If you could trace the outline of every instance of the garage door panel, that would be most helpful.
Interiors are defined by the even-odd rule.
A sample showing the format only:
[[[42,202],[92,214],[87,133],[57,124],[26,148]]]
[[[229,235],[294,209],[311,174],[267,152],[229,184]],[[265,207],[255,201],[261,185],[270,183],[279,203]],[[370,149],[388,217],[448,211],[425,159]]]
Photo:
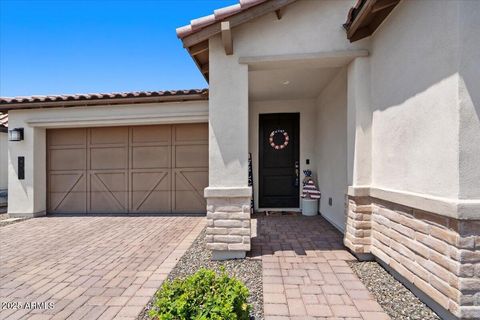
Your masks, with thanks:
[[[202,122],[197,124],[180,124],[174,126],[175,136],[175,145],[188,144],[208,144],[208,126]]]
[[[127,169],[128,153],[127,148],[120,147],[118,148],[92,148],[90,151],[90,169],[94,170],[109,169]]]
[[[127,192],[127,174],[124,172],[118,171],[120,172],[92,172],[90,175],[90,192],[109,191],[116,191]]]
[[[87,129],[83,128],[76,128],[72,129],[56,129],[48,130],[47,140],[47,144],[51,147],[59,147],[66,146],[70,147],[75,146],[79,147],[86,146]]]
[[[170,179],[170,170],[166,170],[162,171],[158,171],[136,172],[132,172],[131,178],[132,180],[132,185],[131,187],[133,191],[149,191],[154,190],[161,191],[170,190],[171,183]]]
[[[61,193],[51,192],[49,196],[49,205],[48,210],[49,212],[66,213],[82,213],[86,212],[86,192],[79,192]]]
[[[208,184],[208,171],[204,170],[199,171],[194,169],[185,169],[183,170],[175,170],[176,176],[175,190],[180,191],[191,190],[191,189],[198,190],[202,194],[206,184]]]
[[[171,212],[171,194],[170,190],[164,191],[154,191],[156,190],[146,193],[147,192],[133,191],[132,194],[132,203],[131,212],[138,213],[166,213]]]
[[[161,126],[144,126],[132,127],[132,141],[133,145],[140,144],[147,144],[152,143],[169,146],[171,143],[171,126],[167,125]]]
[[[168,170],[143,172],[133,172],[131,176],[132,203],[130,208],[132,212],[138,213],[142,212],[146,213],[151,212],[171,212],[171,174],[169,168]]]
[[[196,171],[193,169],[188,170],[175,170],[174,193],[174,206],[175,212],[204,212],[206,207],[206,201],[203,195],[203,191],[208,183],[208,171]]]
[[[50,194],[49,192],[48,211],[51,212],[60,212],[64,213],[71,212],[85,212],[86,208],[86,178],[84,172],[78,172],[76,173],[72,173],[50,174],[48,177]]]
[[[206,208],[206,201],[201,199],[195,194],[191,192],[185,191],[175,191],[175,205],[174,212],[179,213],[201,213],[205,212]]]
[[[103,127],[99,128],[90,128],[90,144],[93,145],[112,144],[116,144],[127,145],[128,141],[128,127]]]
[[[183,145],[179,146],[175,146],[175,168],[204,168],[208,167],[208,148],[205,147],[205,145]]]
[[[79,172],[59,173],[53,173],[49,174],[48,178],[49,184],[49,191],[54,192],[86,192],[86,179],[85,175],[83,171],[77,171]]]
[[[89,213],[119,213],[128,212],[127,201],[127,192],[115,192],[105,191],[103,192],[94,192],[90,193],[90,204]]]
[[[171,146],[145,146],[135,147],[135,145],[132,149],[132,169],[139,169],[162,168],[170,168],[171,164]]]
[[[48,151],[49,155],[48,168],[51,170],[59,171],[60,170],[84,170],[86,167],[86,149],[54,149]]]

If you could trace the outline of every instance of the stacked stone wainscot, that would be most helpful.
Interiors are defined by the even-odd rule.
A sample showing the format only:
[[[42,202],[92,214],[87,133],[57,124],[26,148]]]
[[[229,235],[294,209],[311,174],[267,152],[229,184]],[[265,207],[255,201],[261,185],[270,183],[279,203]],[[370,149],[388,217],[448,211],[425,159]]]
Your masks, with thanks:
[[[344,240],[344,244],[356,254],[372,254],[395,271],[438,304],[442,308],[458,318],[463,319],[480,319],[480,220],[460,220],[412,208],[370,197],[349,197],[348,207],[347,228]]]

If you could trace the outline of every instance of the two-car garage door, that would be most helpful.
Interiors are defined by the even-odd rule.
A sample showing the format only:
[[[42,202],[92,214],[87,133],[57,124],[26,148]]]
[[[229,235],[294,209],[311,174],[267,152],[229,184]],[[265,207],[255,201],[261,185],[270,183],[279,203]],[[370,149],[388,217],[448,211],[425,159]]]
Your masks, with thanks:
[[[203,190],[208,184],[208,126],[203,124],[189,124],[142,126],[59,129],[47,130],[48,212],[72,213],[176,213],[205,212],[206,204],[203,195]]]

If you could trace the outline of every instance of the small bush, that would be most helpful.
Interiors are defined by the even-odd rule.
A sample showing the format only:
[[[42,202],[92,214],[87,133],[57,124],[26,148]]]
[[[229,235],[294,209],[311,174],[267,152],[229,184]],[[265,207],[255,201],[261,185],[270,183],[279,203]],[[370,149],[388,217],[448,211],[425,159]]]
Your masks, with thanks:
[[[159,292],[157,292],[155,301],[150,312],[152,318],[163,320],[189,320],[193,319],[204,320],[210,319],[215,320],[249,320],[250,306],[246,303],[249,293],[245,285],[235,278],[229,277],[223,269],[219,275],[215,271],[202,268],[194,274],[184,279],[177,279],[172,282],[166,281]]]

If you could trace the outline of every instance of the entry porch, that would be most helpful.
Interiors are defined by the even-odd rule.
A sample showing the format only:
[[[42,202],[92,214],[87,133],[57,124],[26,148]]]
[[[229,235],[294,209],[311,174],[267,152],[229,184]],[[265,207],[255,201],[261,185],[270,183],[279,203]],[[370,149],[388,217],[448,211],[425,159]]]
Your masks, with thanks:
[[[349,186],[369,185],[370,127],[368,112],[364,109],[368,107],[368,87],[361,79],[367,75],[368,65],[367,52],[362,50],[309,55],[300,55],[238,58],[238,62],[232,61],[222,53],[212,61],[221,62],[225,67],[234,68],[235,77],[225,77],[225,73],[216,73],[217,67],[211,66],[210,72],[209,117],[209,187],[204,190],[207,201],[207,239],[216,259],[241,258],[251,249],[250,214],[254,212],[277,211],[302,212],[301,198],[305,170],[311,171],[314,180],[321,193],[318,212],[342,234],[346,229],[347,195]]]

